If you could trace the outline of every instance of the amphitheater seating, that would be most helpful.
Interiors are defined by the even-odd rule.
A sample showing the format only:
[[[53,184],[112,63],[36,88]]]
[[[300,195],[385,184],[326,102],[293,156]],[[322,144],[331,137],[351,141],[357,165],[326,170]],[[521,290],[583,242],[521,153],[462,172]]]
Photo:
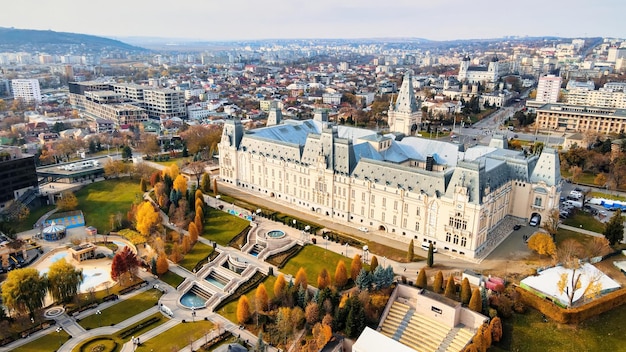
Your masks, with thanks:
[[[446,350],[448,352],[458,352],[462,351],[465,347],[471,340],[474,335],[475,334],[468,329],[462,326],[457,332],[452,341]]]

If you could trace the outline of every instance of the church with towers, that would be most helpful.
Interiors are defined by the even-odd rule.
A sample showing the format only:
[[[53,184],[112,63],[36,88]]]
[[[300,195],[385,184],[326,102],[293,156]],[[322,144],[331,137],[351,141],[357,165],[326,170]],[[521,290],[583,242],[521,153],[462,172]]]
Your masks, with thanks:
[[[315,110],[314,118],[307,120],[283,119],[279,109],[273,108],[267,127],[245,130],[239,118],[225,121],[219,146],[220,184],[236,187],[241,191],[314,215],[320,219],[369,230],[365,235],[372,238],[385,237],[408,243],[412,240],[418,245],[431,243],[441,252],[468,260],[483,258],[493,250],[515,224],[534,218],[546,219],[552,209],[558,208],[561,186],[560,164],[557,150],[545,147],[541,154],[527,155],[520,151],[506,149],[506,137],[495,135],[489,145],[479,145],[468,148],[442,140],[428,139],[412,136],[412,131],[421,121],[421,111],[413,90],[411,72],[406,72],[397,100],[389,109],[389,133],[331,123],[325,110]]]
[[[458,80],[463,83],[476,84],[474,83],[494,85],[499,79],[499,59],[495,56],[493,57],[487,66],[470,66],[471,58],[466,55],[462,60],[459,69]]]

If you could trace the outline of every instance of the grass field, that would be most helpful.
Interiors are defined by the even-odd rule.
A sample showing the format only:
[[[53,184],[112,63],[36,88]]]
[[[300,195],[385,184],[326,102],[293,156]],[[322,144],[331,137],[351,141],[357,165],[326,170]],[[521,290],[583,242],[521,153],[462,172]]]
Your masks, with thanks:
[[[162,292],[152,289],[131,297],[101,311],[100,315],[93,314],[81,320],[79,323],[84,329],[92,329],[101,326],[107,326],[119,323],[137,314],[155,306]]]
[[[295,276],[300,267],[304,268],[307,276],[308,283],[313,286],[317,286],[317,278],[322,269],[325,267],[332,278],[334,275],[337,264],[340,260],[344,260],[349,277],[352,259],[347,258],[339,254],[330,251],[326,251],[324,248],[310,245],[303,248],[295,257],[291,258],[281,270],[283,273],[292,275],[295,279]],[[380,257],[378,262],[382,264]],[[367,269],[367,265],[363,267]]]
[[[603,232],[605,227],[603,223],[594,218],[591,214],[581,211],[576,211],[572,216],[568,218],[563,221],[564,224],[578,228],[583,228],[583,229],[599,233]]]
[[[79,203],[78,209],[83,211],[87,225],[96,227],[100,233],[104,233],[110,230],[109,215],[121,212],[124,216],[134,201],[142,199],[141,191],[138,182],[130,179],[114,179],[90,184],[80,190],[75,194],[78,199]]]
[[[199,261],[200,261],[213,252],[213,247],[200,242],[197,242],[193,247],[188,253],[184,255],[184,259],[177,264],[185,268],[191,272]]]
[[[170,271],[168,271],[168,272],[160,276],[159,279],[165,282],[171,286],[175,288],[179,285],[184,281],[184,278]]]
[[[237,217],[217,209],[207,207],[207,211],[205,212],[204,227],[202,237],[214,241],[223,246],[227,245],[229,241],[249,225],[249,221]]]
[[[236,324],[238,324],[236,315],[236,311],[238,303],[238,299],[225,305],[218,313],[227,319]],[[263,282],[265,285],[270,301],[274,298],[273,288],[276,281],[276,277],[272,276],[268,276]],[[254,312],[255,308],[255,299],[256,287],[245,294],[249,301],[251,310]]]
[[[538,311],[531,309],[524,315],[514,315],[511,319],[504,321],[504,340],[496,346],[489,349],[490,352],[511,351],[527,352],[542,351],[548,352],[573,351],[606,351],[619,352],[626,351],[626,343],[623,342],[623,338],[626,334],[626,304],[599,316],[588,320],[577,326],[558,324],[551,321],[543,322],[541,315]]]
[[[72,351],[74,352],[89,351],[98,344],[107,344],[112,345],[113,343],[117,343],[117,348],[115,351],[121,350],[121,346],[125,343],[131,340],[132,336],[138,336],[167,322],[170,320],[166,318],[160,313],[155,313],[136,323],[126,328],[119,331],[113,335],[100,335],[85,341],[77,345]],[[158,320],[140,329],[133,332],[133,335],[122,338],[122,334],[129,330],[154,318],[157,318]]]
[[[589,198],[602,198],[611,200],[622,201],[626,201],[626,197],[621,196],[617,195],[613,195],[608,193],[600,192],[590,192]]]
[[[13,351],[20,352],[37,352],[55,350],[63,343],[67,342],[69,335],[63,330],[58,333],[54,331],[54,326],[48,328],[53,331],[41,337],[24,345],[23,345]]]
[[[200,320],[201,321],[182,323],[177,325],[161,334],[142,343],[135,351],[167,351],[180,350],[185,346],[209,333],[213,327],[212,322]]]
[[[29,216],[23,221],[15,222],[12,226],[16,232],[21,232],[33,229],[33,226],[39,218],[49,211],[56,207],[53,205],[47,205],[49,206],[44,206],[30,212]]]

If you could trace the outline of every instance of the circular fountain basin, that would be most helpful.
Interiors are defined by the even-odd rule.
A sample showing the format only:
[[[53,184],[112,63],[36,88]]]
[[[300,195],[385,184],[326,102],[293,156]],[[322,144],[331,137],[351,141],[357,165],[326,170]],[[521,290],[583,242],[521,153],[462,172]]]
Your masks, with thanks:
[[[285,232],[281,230],[272,230],[267,232],[267,237],[277,239],[285,237]]]

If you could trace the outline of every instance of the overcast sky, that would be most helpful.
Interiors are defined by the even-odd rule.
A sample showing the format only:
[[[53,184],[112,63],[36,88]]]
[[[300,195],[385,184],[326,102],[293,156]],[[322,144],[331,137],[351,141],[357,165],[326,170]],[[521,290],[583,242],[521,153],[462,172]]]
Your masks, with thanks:
[[[0,27],[49,30],[90,34],[112,37],[141,36],[214,40],[289,38],[360,38],[383,37],[417,37],[436,40],[490,38],[512,35],[579,37],[589,36],[626,37],[626,26],[623,21],[626,8],[626,0],[524,0],[520,1],[496,0],[288,0],[191,0],[181,1],[141,0],[114,0],[92,1],[64,0],[4,0],[0,12]]]

